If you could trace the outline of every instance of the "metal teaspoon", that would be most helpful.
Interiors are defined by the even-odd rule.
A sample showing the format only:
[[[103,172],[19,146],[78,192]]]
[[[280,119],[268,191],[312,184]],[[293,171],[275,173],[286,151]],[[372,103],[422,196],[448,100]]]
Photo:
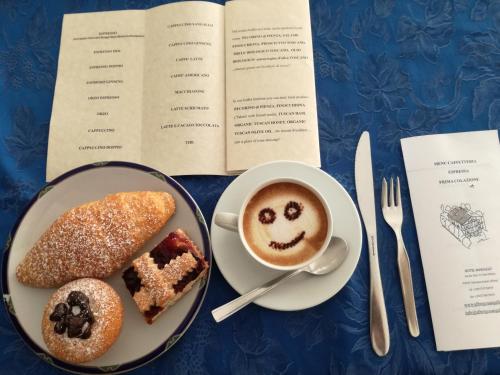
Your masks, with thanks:
[[[216,322],[220,322],[235,313],[255,300],[255,299],[273,289],[284,281],[304,272],[314,275],[323,275],[331,272],[338,268],[344,261],[348,254],[348,246],[344,239],[337,237],[333,237],[329,245],[322,256],[302,268],[286,273],[247,293],[213,310],[212,314]]]

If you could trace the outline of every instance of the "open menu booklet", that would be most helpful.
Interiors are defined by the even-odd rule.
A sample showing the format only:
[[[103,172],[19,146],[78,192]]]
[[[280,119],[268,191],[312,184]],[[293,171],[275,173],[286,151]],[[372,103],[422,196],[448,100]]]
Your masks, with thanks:
[[[295,160],[319,167],[320,162],[310,19],[308,0],[233,0],[223,5],[198,1],[167,4],[150,9],[64,15],[57,79],[50,128],[47,168],[47,181],[82,164],[108,160],[123,160],[145,164],[170,175],[191,174],[225,174],[234,173],[267,161],[279,159]]]
[[[402,148],[425,277],[437,349],[443,351],[496,347],[500,346],[500,336],[498,332],[500,320],[500,202],[498,195],[500,188],[500,146],[497,130],[421,136],[401,139]]]

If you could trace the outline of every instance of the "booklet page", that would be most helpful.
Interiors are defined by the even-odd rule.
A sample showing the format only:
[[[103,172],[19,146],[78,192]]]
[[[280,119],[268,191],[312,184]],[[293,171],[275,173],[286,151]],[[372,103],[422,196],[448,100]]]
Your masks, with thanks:
[[[428,294],[437,349],[442,351],[483,348],[500,346],[500,338],[496,328],[500,326],[500,207],[498,196],[500,189],[500,147],[498,139],[498,132],[494,130],[462,133],[434,135],[402,139],[401,141]]]
[[[57,80],[50,129],[47,168],[47,181],[79,165],[100,161],[121,160],[146,164],[169,175],[190,174],[225,174],[224,29],[224,6],[197,0],[160,6],[146,11],[120,11],[64,15]]]
[[[141,161],[141,134],[142,116],[145,22],[145,11],[116,11],[100,13],[70,14],[64,16],[61,39],[57,78],[50,126],[46,178],[50,180],[69,170],[87,163],[108,160]]]
[[[207,2],[196,1],[175,3],[150,9],[147,13],[144,82],[142,146],[142,161],[147,165],[172,175],[189,174],[226,174],[225,163],[225,90],[224,51],[224,6]]]
[[[226,86],[227,170],[232,171],[246,169],[257,164],[273,160],[284,159],[302,161],[314,166],[320,166],[318,130],[316,107],[313,57],[309,5],[307,0],[234,0],[226,3]]]

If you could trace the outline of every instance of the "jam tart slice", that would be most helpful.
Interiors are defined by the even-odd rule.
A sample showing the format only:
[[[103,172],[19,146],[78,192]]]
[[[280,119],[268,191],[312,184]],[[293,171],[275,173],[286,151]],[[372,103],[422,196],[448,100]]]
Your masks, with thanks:
[[[201,252],[182,229],[172,232],[152,250],[135,259],[130,267],[124,271],[122,276],[129,291],[148,324],[152,324],[160,314],[174,304],[191,289],[196,281],[206,275],[209,266]]]

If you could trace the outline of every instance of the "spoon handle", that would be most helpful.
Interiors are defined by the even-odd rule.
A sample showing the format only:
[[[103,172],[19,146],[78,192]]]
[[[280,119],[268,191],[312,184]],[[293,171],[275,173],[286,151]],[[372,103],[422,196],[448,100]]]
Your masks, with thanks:
[[[303,269],[299,269],[294,271],[286,273],[268,282],[262,286],[258,287],[223,305],[211,311],[216,322],[220,322],[232,315],[255,300],[255,299],[273,289],[280,284],[286,280],[291,278],[295,276],[303,271]]]

